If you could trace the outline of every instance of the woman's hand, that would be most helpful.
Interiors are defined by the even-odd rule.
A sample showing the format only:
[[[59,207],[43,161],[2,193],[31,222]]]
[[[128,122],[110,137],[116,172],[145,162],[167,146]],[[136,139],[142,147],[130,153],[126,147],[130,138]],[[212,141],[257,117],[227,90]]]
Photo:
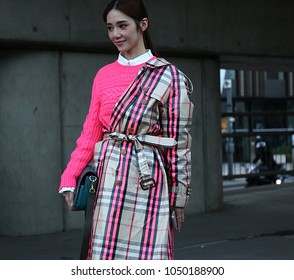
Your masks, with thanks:
[[[74,210],[73,205],[73,201],[74,193],[69,191],[66,191],[64,194],[65,199],[69,210]]]
[[[177,208],[176,206],[175,211],[177,222],[177,230],[180,231],[184,223],[185,218],[184,209],[185,208]]]

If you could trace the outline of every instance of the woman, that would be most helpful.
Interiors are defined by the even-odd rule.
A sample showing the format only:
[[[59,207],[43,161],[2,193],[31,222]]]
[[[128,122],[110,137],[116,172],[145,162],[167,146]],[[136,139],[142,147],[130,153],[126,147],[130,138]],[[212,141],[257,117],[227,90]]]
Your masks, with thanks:
[[[94,80],[90,108],[76,147],[62,176],[59,192],[64,193],[68,208],[72,210],[73,194],[77,178],[82,170],[93,158],[99,179],[92,224],[92,236],[89,246],[88,259],[173,259],[173,237],[175,228],[180,230],[184,221],[184,211],[190,192],[190,154],[191,140],[190,131],[193,107],[188,96],[192,91],[192,85],[189,79],[172,64],[156,57],[148,33],[148,16],[141,0],[120,0],[111,2],[104,11],[103,18],[106,23],[109,37],[119,51],[118,60],[100,69]],[[174,210],[176,217],[176,223],[172,223],[171,214]]]

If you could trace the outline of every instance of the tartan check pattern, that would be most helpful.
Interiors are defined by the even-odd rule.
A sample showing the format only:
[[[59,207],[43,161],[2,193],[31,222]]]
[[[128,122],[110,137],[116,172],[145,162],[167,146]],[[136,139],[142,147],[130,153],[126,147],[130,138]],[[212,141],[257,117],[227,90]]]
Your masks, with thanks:
[[[189,94],[192,90],[192,83],[185,75],[174,66],[161,59],[157,59],[148,63],[140,71],[134,81],[120,98],[115,107],[111,119],[110,130],[106,132],[104,139],[96,144],[94,158],[99,178],[96,203],[93,215],[92,238],[88,255],[88,259],[174,259],[174,231],[170,218],[170,206],[185,207],[189,194],[186,190],[189,188],[191,171],[190,160],[191,138],[190,134],[193,106],[189,99]]]

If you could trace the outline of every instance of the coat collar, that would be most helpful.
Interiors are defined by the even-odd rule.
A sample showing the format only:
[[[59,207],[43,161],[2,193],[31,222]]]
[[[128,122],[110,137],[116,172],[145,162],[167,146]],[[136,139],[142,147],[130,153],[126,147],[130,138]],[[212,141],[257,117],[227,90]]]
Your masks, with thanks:
[[[170,65],[171,63],[166,60],[162,58],[158,58],[154,59],[148,62],[146,62],[146,66],[150,68],[158,68],[164,66]]]

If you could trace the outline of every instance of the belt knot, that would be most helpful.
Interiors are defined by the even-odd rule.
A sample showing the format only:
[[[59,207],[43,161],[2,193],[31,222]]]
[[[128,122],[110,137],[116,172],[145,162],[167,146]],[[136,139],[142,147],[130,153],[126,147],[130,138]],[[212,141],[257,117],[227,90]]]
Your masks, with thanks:
[[[153,178],[152,179],[152,174],[148,165],[147,159],[143,148],[142,143],[169,148],[174,147],[177,143],[174,138],[163,137],[150,135],[146,134],[138,135],[131,135],[115,132],[111,132],[113,133],[108,133],[104,135],[104,139],[117,139],[125,141],[130,141],[134,143],[137,156],[138,160],[138,169],[140,177],[140,184],[142,189],[146,190],[152,187],[155,187],[155,182]]]

